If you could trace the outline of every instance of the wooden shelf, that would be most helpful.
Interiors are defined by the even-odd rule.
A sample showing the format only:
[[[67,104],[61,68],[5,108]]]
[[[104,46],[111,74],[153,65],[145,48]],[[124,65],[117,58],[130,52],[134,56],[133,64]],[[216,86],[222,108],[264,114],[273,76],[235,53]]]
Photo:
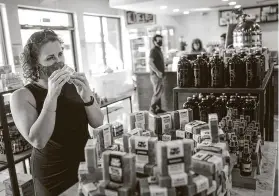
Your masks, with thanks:
[[[16,164],[21,162],[31,157],[32,149],[29,149],[29,150],[16,154],[14,154],[14,163]],[[6,154],[0,154],[0,171],[4,170],[8,168],[7,157],[6,159]]]

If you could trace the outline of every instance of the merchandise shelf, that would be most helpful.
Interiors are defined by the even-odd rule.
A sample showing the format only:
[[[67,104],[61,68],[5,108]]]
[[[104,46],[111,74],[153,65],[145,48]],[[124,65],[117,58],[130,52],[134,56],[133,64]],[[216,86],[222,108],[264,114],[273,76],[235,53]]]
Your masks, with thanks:
[[[274,115],[274,80],[273,78],[274,64],[271,64],[270,68],[267,72],[259,88],[190,88],[192,87],[187,88],[183,88],[177,87],[173,89],[173,105],[174,103],[173,109],[178,111],[179,107],[178,97],[180,93],[236,93],[240,93],[247,94],[245,93],[257,94],[259,98],[259,109],[258,113],[260,114],[259,117],[260,127],[262,135],[266,141],[274,141],[274,135],[273,131],[274,127],[273,125]]]

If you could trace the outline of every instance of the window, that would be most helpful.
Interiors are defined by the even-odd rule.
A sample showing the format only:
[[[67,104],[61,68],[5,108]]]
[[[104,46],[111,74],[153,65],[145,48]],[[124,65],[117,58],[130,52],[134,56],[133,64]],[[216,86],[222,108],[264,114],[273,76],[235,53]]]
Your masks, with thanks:
[[[2,20],[2,14],[0,11],[0,66],[4,66],[9,64],[8,63],[6,49],[4,34],[4,32]]]
[[[18,12],[19,16],[19,20],[21,27],[21,34],[23,46],[25,45],[28,39],[34,32],[39,31],[46,28],[50,28],[55,31],[56,34],[61,38],[64,43],[64,49],[65,63],[69,66],[76,70],[77,70],[73,38],[74,38],[74,31],[73,18],[72,14],[68,13],[49,11],[29,9],[27,8],[19,8]]]
[[[91,72],[94,73],[102,72],[105,67],[109,67],[114,70],[123,69],[123,58],[121,40],[121,30],[120,19],[118,18],[100,16],[84,15],[85,37],[87,52],[88,63],[90,67]]]

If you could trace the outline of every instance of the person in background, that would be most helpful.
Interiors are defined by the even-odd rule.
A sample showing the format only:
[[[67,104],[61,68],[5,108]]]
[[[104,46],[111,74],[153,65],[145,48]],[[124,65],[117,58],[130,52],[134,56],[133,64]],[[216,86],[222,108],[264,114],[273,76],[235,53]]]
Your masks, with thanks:
[[[154,113],[155,114],[159,113],[163,113],[166,112],[162,109],[161,102],[161,98],[163,91],[163,79],[165,71],[164,60],[163,54],[161,50],[161,47],[163,43],[162,40],[163,37],[160,35],[155,35],[152,40],[154,45],[150,52],[149,60],[150,70],[150,77],[153,88],[153,95],[151,101],[150,112]]]
[[[187,46],[186,42],[184,41],[184,37],[182,36],[181,35],[179,39],[180,47],[180,51],[185,51]]]
[[[87,79],[83,73],[74,73],[72,75],[66,70],[67,66],[64,64],[65,58],[64,58],[62,42],[55,32],[51,30],[42,30],[32,34],[24,48],[21,58],[21,62],[24,76],[29,82],[26,86],[14,92],[11,97],[11,112],[17,128],[22,135],[33,147],[30,163],[36,196],[57,196],[78,182],[78,169],[80,162],[84,160],[84,148],[89,137],[88,128],[88,122],[93,129],[103,124],[103,115],[98,104],[95,100],[93,93],[90,89]]]
[[[202,41],[199,39],[194,39],[192,43],[192,53],[197,53],[206,52],[204,48],[203,47]]]
[[[220,37],[220,44],[219,49],[220,51],[225,49],[226,35],[226,33],[223,33]]]

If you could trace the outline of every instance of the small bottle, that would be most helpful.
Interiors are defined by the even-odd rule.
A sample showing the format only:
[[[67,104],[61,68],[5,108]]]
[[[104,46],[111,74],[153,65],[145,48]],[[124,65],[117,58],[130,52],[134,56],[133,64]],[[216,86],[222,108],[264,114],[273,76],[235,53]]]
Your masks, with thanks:
[[[197,59],[193,62],[194,82],[194,87],[198,87],[196,88],[202,87],[207,88],[208,86],[208,67],[207,62],[203,59],[201,55],[197,55]]]
[[[208,81],[207,82],[207,87],[210,87],[211,83],[211,71],[209,70],[211,70],[209,62],[210,60],[208,56],[207,56],[205,52],[202,52],[201,55],[202,57],[205,61],[207,65],[207,76],[206,77]]]
[[[235,100],[234,98],[230,98],[230,100],[228,101],[226,106],[227,110],[227,116],[231,116],[232,119],[235,120],[233,119],[238,119],[239,116],[238,109],[239,106],[237,105]]]
[[[195,95],[193,95],[192,101],[193,105],[193,109],[192,107],[193,113],[193,119],[195,120],[199,120],[200,119],[199,114],[199,105],[198,107],[199,103],[199,100],[197,96]]]
[[[245,137],[244,131],[244,127],[239,127],[239,136],[238,140],[239,146],[239,151],[242,152],[244,147],[244,138],[245,140],[244,135]]]
[[[225,105],[222,101],[220,97],[217,97],[215,102],[214,102],[212,106],[213,110],[213,113],[217,113],[218,117],[218,121],[222,121],[220,120],[226,115],[225,111],[226,113]]]
[[[228,86],[231,88],[240,88],[245,87],[245,82],[244,84],[245,78],[245,65],[239,56],[235,52],[232,57],[228,61],[228,66],[229,72],[228,70],[229,76],[228,82],[229,84]]]
[[[248,88],[255,88],[259,87],[260,82],[259,81],[257,65],[257,60],[254,55],[250,53],[246,59],[245,61],[246,69],[246,81],[245,79],[246,85],[244,85]]]
[[[202,101],[199,105],[199,112],[200,120],[206,122],[208,122],[208,115],[210,112],[210,107],[207,102],[206,98],[202,98]]]
[[[223,94],[220,96],[223,100],[224,98],[224,100],[226,104],[228,100],[226,99],[228,99],[226,94],[225,93],[221,93]]]
[[[233,121],[232,120],[228,120],[227,123],[227,138],[229,141],[232,137],[233,129]]]
[[[177,80],[177,83],[178,87],[184,88],[186,87],[190,87],[192,86],[193,78],[193,73],[192,66],[191,62],[187,59],[187,56],[182,56],[178,62]]]
[[[252,100],[246,99],[244,104],[242,106],[242,115],[244,115],[244,117],[249,116],[249,120],[251,120],[247,123],[249,123],[254,120],[256,120],[255,117],[256,116],[255,113],[256,109],[254,105],[253,104]]]
[[[219,57],[219,53],[217,52],[215,52],[212,59],[210,60],[209,64],[210,64],[211,82],[211,87],[214,88],[223,87],[224,85],[224,63]]]
[[[243,155],[241,161],[241,175],[244,176],[250,176],[252,172],[252,164],[251,155],[249,151],[249,147],[247,145],[245,148],[244,146]]]
[[[264,79],[265,75],[265,56],[263,55],[259,49],[258,48],[255,52],[255,56],[257,60],[257,65],[259,76],[259,80],[262,81]]]

